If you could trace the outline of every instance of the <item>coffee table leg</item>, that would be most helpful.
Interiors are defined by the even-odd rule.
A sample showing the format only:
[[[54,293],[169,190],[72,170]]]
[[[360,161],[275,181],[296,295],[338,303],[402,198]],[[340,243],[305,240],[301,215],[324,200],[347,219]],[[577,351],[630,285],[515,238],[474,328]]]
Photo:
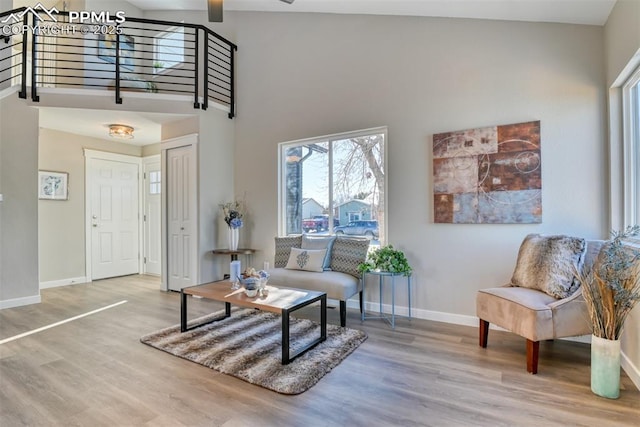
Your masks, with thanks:
[[[180,316],[181,322],[181,332],[186,332],[187,330],[187,296],[181,289],[181,318]]]
[[[326,294],[321,297],[321,341],[325,341],[327,334],[327,307]]]
[[[289,355],[289,320],[290,322],[289,315],[289,311],[283,308],[282,313],[282,364],[285,365],[290,362]]]
[[[180,319],[180,327],[181,333],[183,333],[205,325],[207,324],[216,322],[222,320],[231,316],[231,305],[229,302],[225,302],[225,315],[199,324],[188,326],[187,317],[187,299],[188,295],[181,291],[181,295],[180,300],[181,300]]]
[[[314,347],[318,344],[326,340],[327,334],[327,309],[326,294],[324,294],[312,300],[298,306],[288,309],[282,309],[282,364],[284,365],[288,364],[297,357]],[[289,347],[290,345],[290,313],[320,300],[321,317],[320,336],[314,340],[298,350],[292,355]]]

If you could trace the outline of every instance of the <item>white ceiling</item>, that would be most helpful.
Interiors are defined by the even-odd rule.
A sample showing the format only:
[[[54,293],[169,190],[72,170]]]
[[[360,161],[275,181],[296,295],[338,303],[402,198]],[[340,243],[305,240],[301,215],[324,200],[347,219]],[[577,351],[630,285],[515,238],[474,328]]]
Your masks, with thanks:
[[[189,116],[176,114],[145,113],[104,110],[72,109],[66,108],[40,107],[40,127],[52,129],[85,136],[112,141],[116,141],[141,146],[161,142],[161,128],[163,124],[182,119]],[[134,138],[130,140],[121,140],[108,137],[108,124],[124,124],[134,128]]]
[[[310,12],[355,14],[402,15],[465,18],[564,23],[604,25],[614,5],[617,0],[296,0],[290,5],[278,0],[224,0],[224,10],[287,12]],[[206,10],[207,0],[128,0],[128,2],[143,10]]]

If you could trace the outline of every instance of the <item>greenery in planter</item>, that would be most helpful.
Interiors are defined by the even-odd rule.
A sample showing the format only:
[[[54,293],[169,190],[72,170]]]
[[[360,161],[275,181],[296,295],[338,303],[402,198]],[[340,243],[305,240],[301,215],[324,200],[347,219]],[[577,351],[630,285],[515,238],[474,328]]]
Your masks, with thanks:
[[[403,252],[399,250],[394,249],[392,245],[387,245],[374,250],[369,253],[365,262],[360,264],[358,267],[359,272],[381,271],[397,273],[402,273],[405,275],[411,274],[412,270]]]
[[[583,287],[583,295],[587,305],[594,335],[601,338],[611,340],[618,340],[621,336],[625,320],[640,298],[640,252],[625,243],[625,239],[640,235],[640,226],[632,226],[621,232],[612,232],[612,238],[602,249],[593,267],[583,274],[578,271],[577,275]]]

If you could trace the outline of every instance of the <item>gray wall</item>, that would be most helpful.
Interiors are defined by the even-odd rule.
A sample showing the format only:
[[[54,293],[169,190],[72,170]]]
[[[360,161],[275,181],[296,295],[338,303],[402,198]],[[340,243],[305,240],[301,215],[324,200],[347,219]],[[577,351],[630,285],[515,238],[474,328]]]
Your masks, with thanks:
[[[610,87],[622,72],[634,55],[639,54],[640,44],[640,1],[634,0],[618,0],[612,11],[606,24],[604,33],[606,46],[605,55],[606,60],[607,80],[607,87]]]
[[[405,251],[415,271],[414,303],[421,316],[435,317],[441,312],[474,317],[476,290],[509,282],[520,242],[528,232],[563,233],[595,238],[606,234],[605,131],[605,109],[603,31],[602,27],[453,19],[314,14],[304,14],[246,13],[235,16],[238,50],[238,116],[236,120],[236,165],[243,164],[235,173],[236,193],[246,192],[253,214],[252,244],[264,251],[265,259],[273,258],[273,237],[277,232],[277,143],[284,141],[387,125],[388,131],[389,242]],[[542,129],[543,223],[538,225],[458,225],[433,223],[431,137],[434,133],[540,119]]]
[[[63,201],[39,200],[38,228],[39,232],[39,267],[41,283],[85,277],[85,165],[84,148],[141,157],[142,147],[94,138],[44,128],[40,130],[39,169],[65,172],[69,173],[69,200]],[[64,244],[64,251],[59,250]]]
[[[39,302],[38,263],[38,201],[37,197],[38,143],[38,112],[14,94],[0,100],[0,181],[0,192],[4,197],[4,201],[0,203],[1,221],[0,257],[2,268],[0,272],[0,307],[4,307]]]
[[[211,253],[211,249],[228,247],[227,242],[227,227],[223,220],[219,204],[235,199],[234,186],[234,135],[235,122],[229,119],[226,112],[212,109],[200,113],[199,130],[198,164],[199,170],[199,215],[200,281],[205,282],[222,279],[223,275],[229,268],[229,257],[216,257]],[[249,241],[249,236],[244,232],[249,228],[243,227],[240,233],[240,247],[249,246],[242,244]]]

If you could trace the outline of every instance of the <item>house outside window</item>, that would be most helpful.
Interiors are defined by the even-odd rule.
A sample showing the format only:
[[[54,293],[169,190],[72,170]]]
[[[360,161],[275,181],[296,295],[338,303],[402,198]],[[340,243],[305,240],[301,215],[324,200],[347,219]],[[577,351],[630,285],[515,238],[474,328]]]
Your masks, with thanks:
[[[623,111],[624,145],[623,153],[624,159],[624,220],[625,226],[640,225],[640,67],[631,76],[623,86]]]
[[[166,31],[159,34],[154,40],[154,55],[153,64],[154,74],[159,74],[169,69],[181,66],[185,59],[185,40],[184,27],[175,26],[170,28]]]
[[[324,234],[334,234],[334,227],[347,225],[350,221],[362,219],[378,220],[379,226],[379,239],[371,245],[386,241],[386,169],[385,160],[387,129],[384,127],[283,143],[279,144],[279,235],[302,234],[306,228],[310,232]],[[303,228],[304,214],[303,201],[312,199],[325,208],[329,216],[327,226],[318,231],[306,225]],[[367,212],[365,219],[362,212]]]

